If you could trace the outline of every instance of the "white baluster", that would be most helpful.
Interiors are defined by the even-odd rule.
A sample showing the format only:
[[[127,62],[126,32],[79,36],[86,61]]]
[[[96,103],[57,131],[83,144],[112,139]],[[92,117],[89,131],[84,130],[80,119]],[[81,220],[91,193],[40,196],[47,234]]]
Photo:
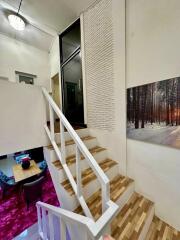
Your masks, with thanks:
[[[60,240],[66,240],[66,226],[62,218],[60,220],[60,226],[61,236]]]
[[[54,133],[54,112],[52,107],[50,103],[49,105],[50,115],[50,124],[51,138],[53,142],[55,138]]]
[[[50,240],[54,240],[54,232],[53,219],[53,213],[52,215],[49,211],[48,215],[49,219],[49,228],[50,236]]]
[[[79,150],[77,144],[76,147],[76,170],[77,186],[77,194],[79,198],[82,194],[82,186],[81,171],[81,154]]]
[[[43,238],[45,240],[47,239],[47,221],[46,210],[42,208],[42,221],[43,225],[42,223]]]
[[[105,185],[105,184],[100,185],[103,187],[101,187],[102,189],[102,213],[104,213],[107,208],[107,204],[106,204],[110,199],[110,188],[109,184]]]
[[[38,229],[40,235],[42,232],[42,222],[41,213],[41,209],[38,205],[37,207],[37,211],[38,219]]]
[[[61,140],[60,138],[61,142],[61,149],[62,163],[65,164],[66,160],[66,154],[65,141],[64,130],[64,126],[61,120],[60,121],[60,136]]]

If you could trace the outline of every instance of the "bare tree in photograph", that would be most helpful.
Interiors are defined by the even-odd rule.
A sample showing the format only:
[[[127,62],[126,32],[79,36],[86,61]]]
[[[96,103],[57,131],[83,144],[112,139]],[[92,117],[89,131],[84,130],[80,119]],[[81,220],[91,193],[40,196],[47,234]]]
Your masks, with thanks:
[[[141,113],[141,121],[142,119],[141,124],[141,128],[144,128],[145,120],[146,107],[147,97],[147,92],[148,86],[146,85],[141,88],[142,90],[142,96],[141,94],[142,98],[142,103],[141,108],[142,106]]]
[[[135,128],[138,129],[139,127],[139,111],[140,113],[139,109],[140,105],[139,106],[140,98],[139,91],[140,91],[139,87],[136,88],[132,90],[134,90],[135,98]]]

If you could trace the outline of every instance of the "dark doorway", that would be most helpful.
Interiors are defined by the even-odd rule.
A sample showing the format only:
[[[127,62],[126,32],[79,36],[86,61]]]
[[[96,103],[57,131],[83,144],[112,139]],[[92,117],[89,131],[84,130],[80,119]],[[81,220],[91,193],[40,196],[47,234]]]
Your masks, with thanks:
[[[83,93],[82,69],[81,54],[81,42],[80,23],[79,19],[74,23],[59,36],[60,46],[61,75],[62,85],[63,112],[69,121],[72,125],[84,125],[84,116]]]

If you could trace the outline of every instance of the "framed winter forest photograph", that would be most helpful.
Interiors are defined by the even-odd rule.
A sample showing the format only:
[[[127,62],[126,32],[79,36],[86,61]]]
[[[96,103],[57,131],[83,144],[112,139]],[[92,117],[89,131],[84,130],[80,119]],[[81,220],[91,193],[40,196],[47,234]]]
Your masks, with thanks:
[[[178,78],[174,78],[153,83],[148,84],[127,89],[127,137],[131,139],[144,141],[157,144],[161,144],[173,147],[180,149],[180,77],[176,77]]]

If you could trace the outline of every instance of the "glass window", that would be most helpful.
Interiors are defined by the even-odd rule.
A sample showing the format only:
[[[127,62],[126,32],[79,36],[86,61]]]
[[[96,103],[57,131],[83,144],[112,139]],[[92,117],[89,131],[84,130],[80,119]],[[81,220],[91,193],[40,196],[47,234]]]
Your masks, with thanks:
[[[64,33],[60,35],[60,40],[61,62],[61,75],[62,85],[63,107],[63,111],[65,115],[70,122],[72,124],[76,125],[80,124],[84,124],[84,118],[83,95],[83,90],[82,71],[81,52],[80,45],[81,41],[80,34],[80,20],[78,20],[70,26]]]
[[[22,83],[29,84],[33,85],[34,83],[34,79],[38,77],[37,76],[32,74],[26,73],[15,71],[17,82]]]
[[[77,23],[73,24],[73,26],[68,29],[68,31],[64,33],[63,34],[61,38],[62,49],[61,58],[61,62],[64,63],[79,47],[80,49],[80,22],[78,21]]]

